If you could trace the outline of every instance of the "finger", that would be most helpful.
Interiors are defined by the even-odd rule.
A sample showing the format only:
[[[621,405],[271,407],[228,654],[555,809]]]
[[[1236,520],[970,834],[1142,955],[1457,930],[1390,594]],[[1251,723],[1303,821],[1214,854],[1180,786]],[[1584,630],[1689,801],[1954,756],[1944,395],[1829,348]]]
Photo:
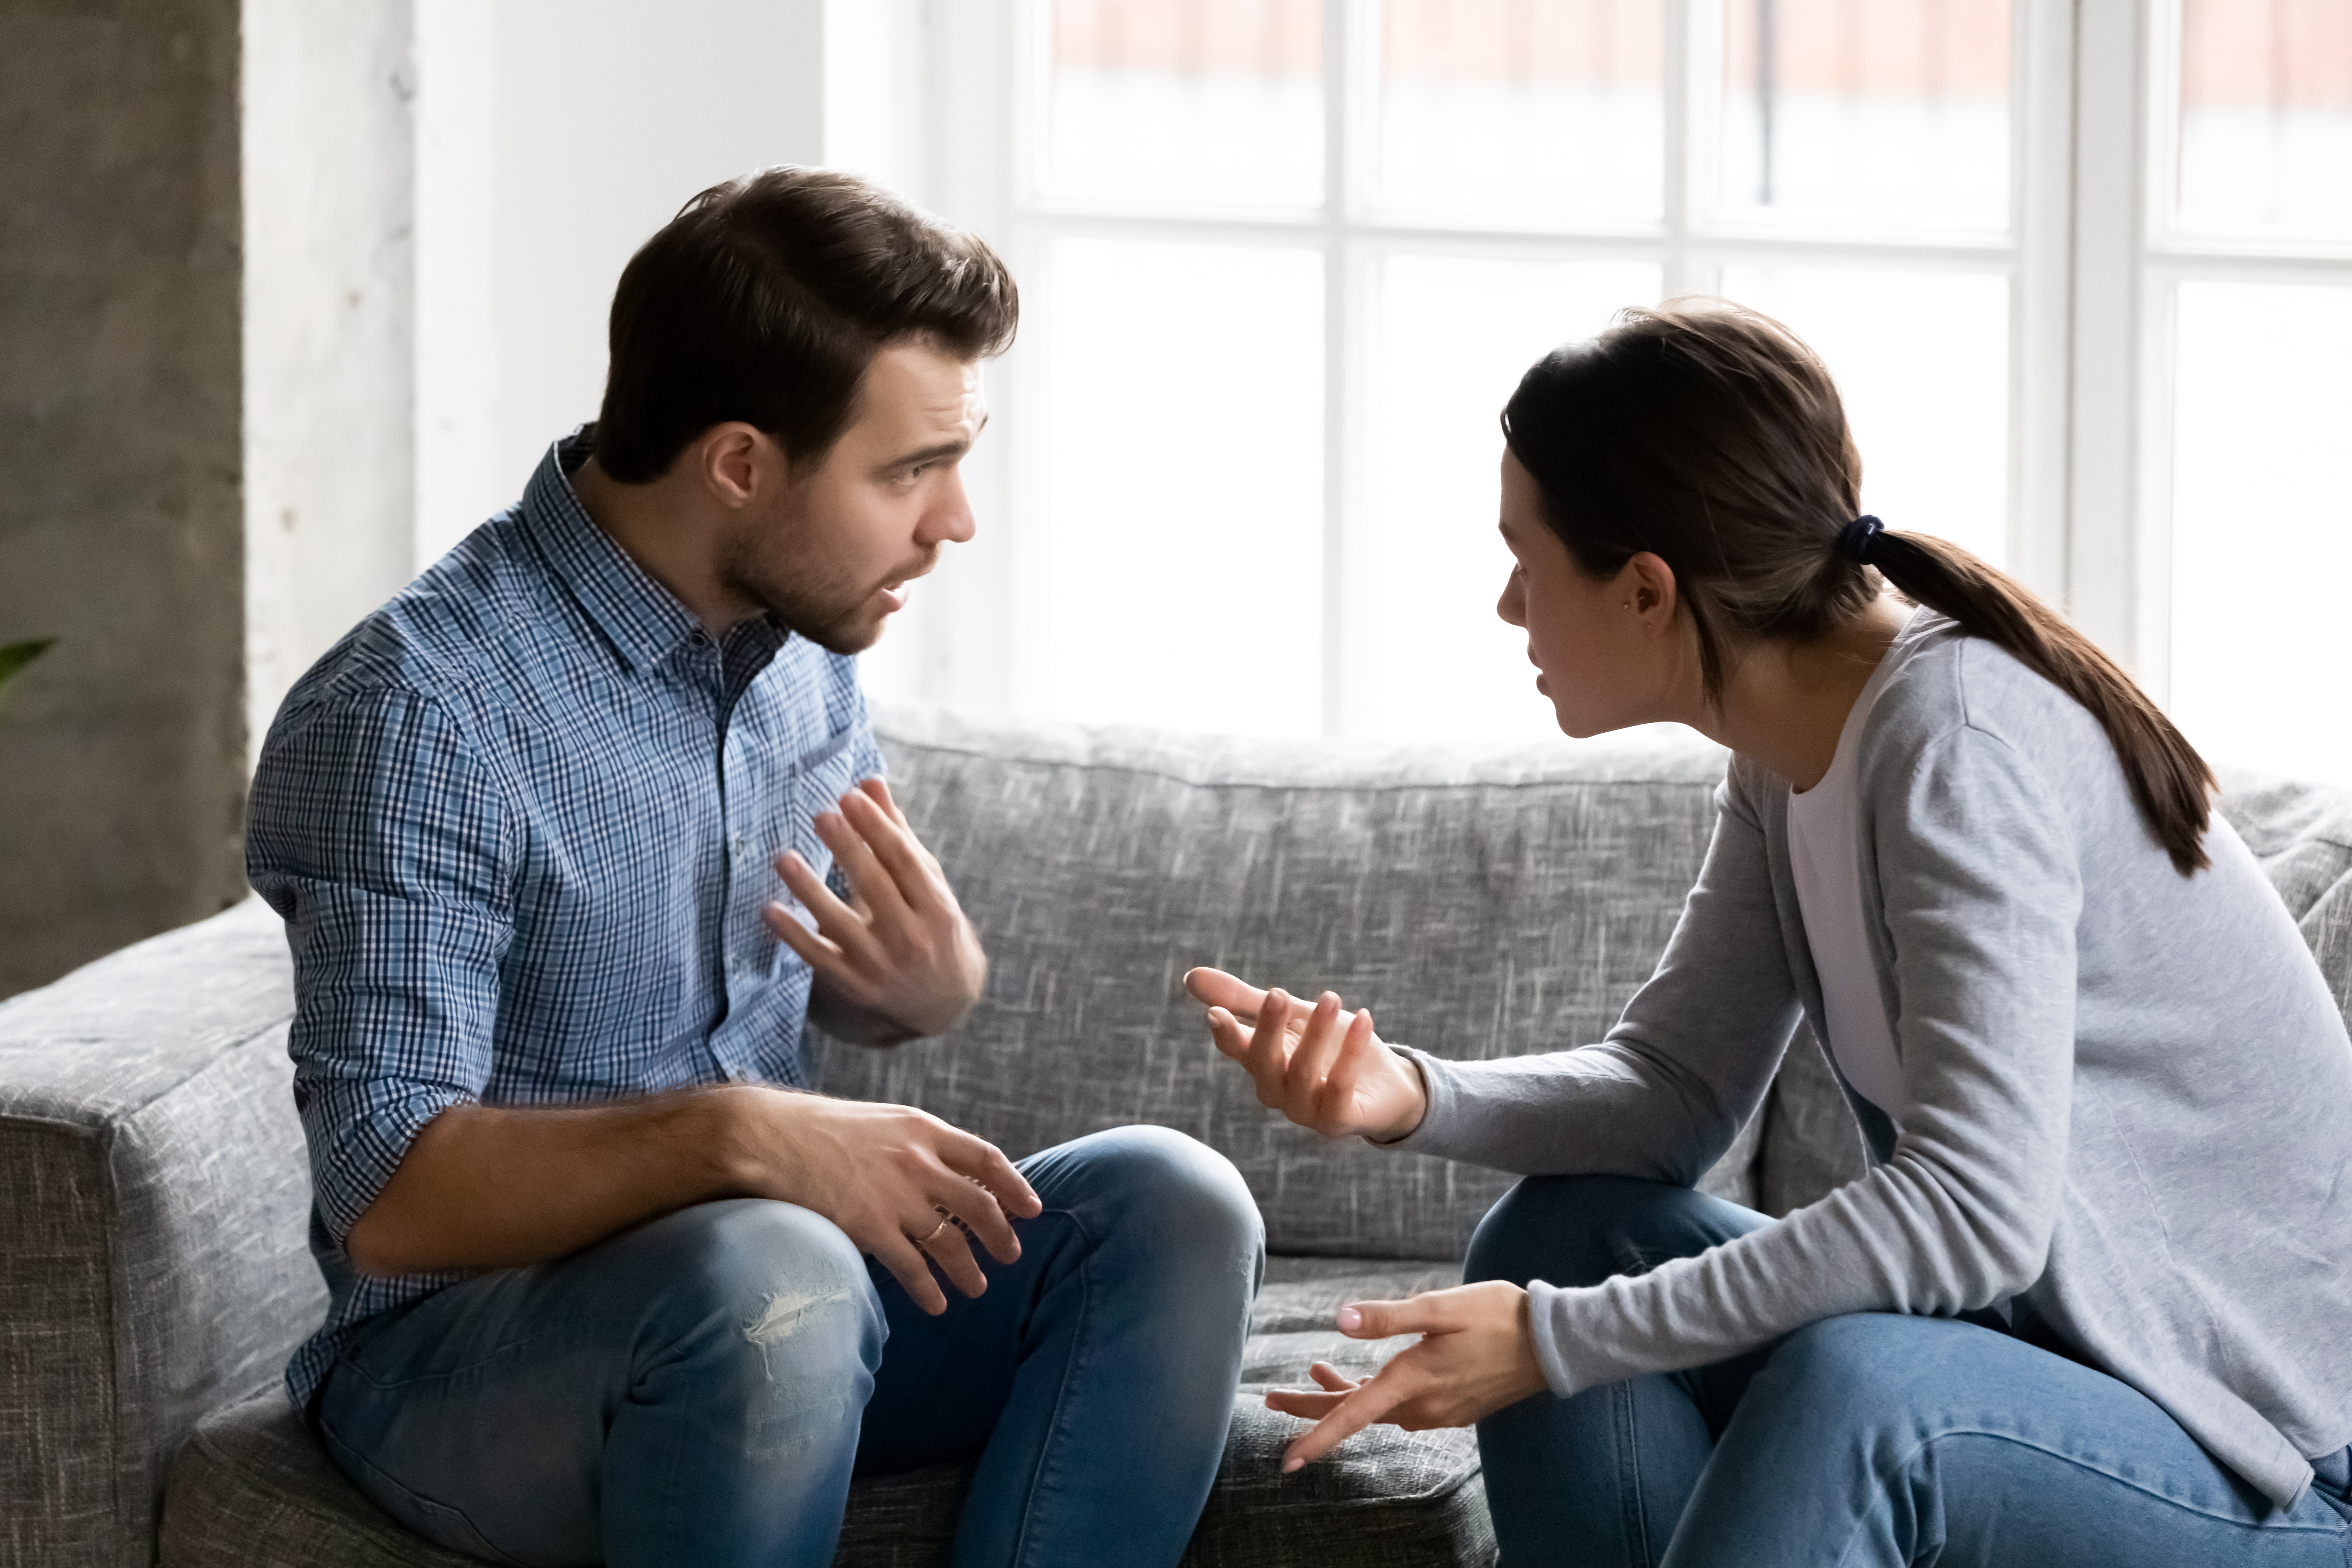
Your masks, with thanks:
[[[877,775],[860,780],[857,787],[884,808],[898,826],[913,837],[911,826],[897,802],[885,779]]]
[[[1336,1314],[1335,1324],[1340,1331],[1353,1338],[1370,1340],[1407,1334],[1443,1331],[1456,1326],[1450,1310],[1452,1291],[1432,1291],[1403,1300],[1363,1300],[1344,1304]]]
[[[1249,1058],[1250,1036],[1230,1012],[1219,1007],[1212,1009],[1208,1015],[1208,1021],[1213,1042],[1223,1054],[1246,1067]]]
[[[871,921],[846,905],[796,852],[787,851],[773,862],[779,877],[816,921],[819,932],[832,940],[853,963],[870,965],[875,961]]]
[[[1292,1010],[1291,999],[1278,988],[1268,991],[1258,1015],[1244,1063],[1263,1089],[1271,1089],[1278,1094],[1290,1050],[1288,1024]]]
[[[902,1232],[893,1232],[890,1237],[879,1238],[870,1250],[899,1283],[915,1305],[928,1315],[938,1316],[946,1311],[948,1301],[930,1271],[928,1255]]]
[[[1323,1100],[1318,1108],[1332,1115],[1352,1109],[1364,1074],[1371,1061],[1376,1041],[1370,1009],[1359,1009],[1349,1022],[1321,1089]]]
[[[1310,1365],[1309,1375],[1326,1390],[1342,1394],[1351,1392],[1361,1385],[1360,1382],[1347,1377],[1328,1363],[1318,1362]]]
[[[887,868],[859,826],[839,810],[818,813],[811,823],[819,838],[830,848],[854,891],[866,901],[877,920],[888,919],[905,912],[908,902],[894,874]]]
[[[959,1129],[948,1128],[938,1151],[943,1163],[989,1194],[1005,1213],[1031,1218],[1043,1212],[1042,1202],[1016,1166],[994,1144]],[[1013,1257],[1019,1255],[1016,1242]]]
[[[858,833],[909,908],[924,914],[953,900],[941,876],[903,824],[861,791],[852,791],[842,797],[842,815],[855,831]]]
[[[762,922],[770,931],[819,974],[838,981],[853,978],[851,967],[841,946],[809,928],[779,903],[771,903],[761,910]]]
[[[1293,1097],[1292,1103],[1302,1112],[1311,1116],[1322,1098],[1320,1092],[1330,1064],[1343,1041],[1347,1025],[1342,1021],[1340,999],[1337,994],[1327,990],[1318,1000],[1308,1016],[1286,1073],[1286,1085]]]
[[[1207,967],[1198,967],[1188,972],[1182,979],[1187,992],[1198,1001],[1211,1007],[1222,1006],[1245,1023],[1254,1023],[1266,994],[1225,972]]]
[[[1319,1393],[1278,1389],[1268,1391],[1265,1396],[1265,1406],[1280,1413],[1313,1421],[1321,1421],[1348,1396],[1340,1393]]]
[[[1313,1427],[1293,1441],[1286,1448],[1281,1470],[1289,1474],[1319,1458],[1364,1427],[1377,1422],[1417,1390],[1407,1377],[1375,1376],[1342,1400]]]
[[[938,1216],[932,1226],[915,1232],[919,1238],[914,1244],[931,1258],[961,1294],[969,1299],[980,1297],[986,1289],[986,1279],[972,1252],[971,1237],[954,1222],[954,1215],[942,1205],[933,1211]]]
[[[976,1180],[958,1177],[949,1172],[929,1194],[937,1210],[956,1222],[949,1227],[961,1241],[967,1237],[986,1248],[1000,1263],[1012,1264],[1021,1257],[1018,1240],[998,1196]],[[969,1247],[963,1248],[969,1262]]]

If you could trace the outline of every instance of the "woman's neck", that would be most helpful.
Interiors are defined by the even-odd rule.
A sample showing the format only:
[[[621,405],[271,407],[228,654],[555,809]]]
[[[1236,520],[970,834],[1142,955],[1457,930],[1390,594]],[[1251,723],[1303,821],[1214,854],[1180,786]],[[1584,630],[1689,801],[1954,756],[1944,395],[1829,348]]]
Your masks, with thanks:
[[[1910,613],[1892,598],[1883,598],[1828,636],[1810,643],[1759,642],[1735,655],[1718,703],[1709,706],[1693,726],[1784,779],[1799,791],[1811,788],[1827,773],[1849,714]]]

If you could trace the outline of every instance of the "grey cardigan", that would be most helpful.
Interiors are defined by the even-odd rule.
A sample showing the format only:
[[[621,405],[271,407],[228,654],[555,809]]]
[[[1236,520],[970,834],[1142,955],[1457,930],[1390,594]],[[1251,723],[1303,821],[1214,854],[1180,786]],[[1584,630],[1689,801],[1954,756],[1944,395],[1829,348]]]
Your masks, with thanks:
[[[1874,1158],[1869,1174],[1749,1237],[1589,1289],[1532,1286],[1536,1348],[1554,1393],[1717,1361],[1829,1316],[1869,1310],[1948,1315],[2017,1296],[2082,1357],[2148,1394],[2221,1461],[2281,1506],[2299,1497],[2318,1458],[2352,1440],[2352,1192],[2338,1190],[2352,1159],[2352,1045],[2315,960],[2242,841],[2217,816],[2207,837],[2212,869],[2184,879],[2144,825],[2111,746],[2089,712],[2003,651],[1943,623],[1922,626],[1920,646],[1885,689],[1860,737],[1861,868],[1869,938],[1913,1110],[1901,1132],[1846,1087]],[[1703,870],[1657,968],[1603,1042],[1549,1055],[1461,1065],[1417,1053],[1431,1092],[1426,1120],[1396,1146],[1520,1173],[1613,1173],[1693,1184],[1758,1107],[1800,1013],[1822,1033],[1822,1001],[1789,868],[1785,783],[1735,758]]]

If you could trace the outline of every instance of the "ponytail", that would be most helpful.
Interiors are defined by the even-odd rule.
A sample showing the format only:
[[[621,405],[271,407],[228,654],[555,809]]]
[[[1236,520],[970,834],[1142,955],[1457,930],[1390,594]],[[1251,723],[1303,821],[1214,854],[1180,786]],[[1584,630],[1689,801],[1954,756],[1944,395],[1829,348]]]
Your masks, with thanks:
[[[1539,487],[1546,521],[1586,574],[1606,579],[1636,552],[1655,552],[1673,569],[1693,622],[1706,694],[1720,698],[1731,644],[1751,638],[1815,641],[1864,611],[1886,584],[2008,652],[2083,705],[2108,735],[2144,820],[2183,877],[2206,868],[2212,773],[2184,737],[2117,665],[2023,586],[1959,547],[1928,534],[1886,531],[1857,514],[1862,468],[1834,384],[1820,359],[1776,321],[1722,300],[1689,300],[1628,312],[1597,340],[1559,348],[1529,369],[1503,413],[1507,446]]]
[[[1964,632],[1997,645],[2077,701],[2097,720],[2117,755],[2138,810],[2182,877],[2210,867],[2204,843],[2215,780],[2209,767],[2175,725],[2104,652],[2029,590],[1965,550],[1934,535],[1882,531],[1873,540],[1868,563],[1905,597],[1952,619]]]

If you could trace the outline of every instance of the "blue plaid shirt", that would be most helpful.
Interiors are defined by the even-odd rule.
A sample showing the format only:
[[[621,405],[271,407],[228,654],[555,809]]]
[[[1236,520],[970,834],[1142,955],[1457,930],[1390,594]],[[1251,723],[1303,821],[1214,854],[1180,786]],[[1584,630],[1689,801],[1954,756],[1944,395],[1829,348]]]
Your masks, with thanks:
[[[882,771],[851,660],[753,618],[716,641],[586,516],[567,479],[587,452],[583,431],[551,448],[517,506],[495,517],[333,647],[290,692],[268,736],[252,791],[247,858],[251,883],[287,921],[298,1002],[289,1045],[313,1179],[310,1244],[331,1294],[327,1322],[289,1364],[289,1393],[305,1407],[354,1329],[377,1314],[456,1281],[454,1273],[370,1279],[353,1269],[342,1244],[425,1124],[450,1105],[582,1103],[717,1081],[806,1082],[800,1048],[812,974],[761,925],[759,908],[783,892],[769,859],[789,847],[826,875],[832,860],[810,823],[856,780]]]

